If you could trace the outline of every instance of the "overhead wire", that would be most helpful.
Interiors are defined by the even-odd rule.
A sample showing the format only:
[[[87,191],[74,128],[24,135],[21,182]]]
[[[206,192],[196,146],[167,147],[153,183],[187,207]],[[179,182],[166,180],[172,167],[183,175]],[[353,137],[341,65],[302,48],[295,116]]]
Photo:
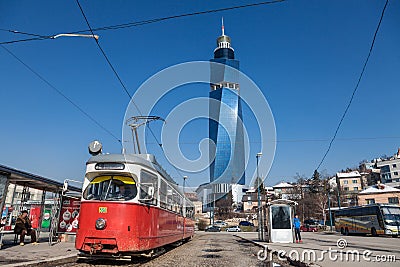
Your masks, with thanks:
[[[47,38],[50,36],[45,36],[33,33],[22,32],[20,31],[14,30],[4,29],[0,28],[1,31],[3,31],[12,33],[25,35],[39,37],[43,38]]]
[[[315,170],[318,170],[325,160],[327,156],[331,149],[332,145],[335,140],[339,130],[348,111],[353,101],[355,94],[357,91],[363,76],[371,55],[375,43],[376,37],[379,31],[384,15],[386,8],[388,4],[389,0],[386,0],[386,1],[381,13],[378,25],[377,26],[372,40],[368,54],[364,62],[363,67],[359,76],[356,84],[349,101],[341,117],[338,125],[337,126],[333,136],[331,139],[327,149],[317,167]]]
[[[176,15],[141,21],[108,26],[93,29],[91,28],[79,2],[77,0],[78,6],[79,6],[92,35],[94,35],[94,31],[100,31],[121,29],[149,24],[167,20],[199,15],[210,13],[214,13],[231,10],[264,5],[278,3],[286,0],[276,0],[274,1],[266,1],[222,8],[203,11],[197,12],[187,13]],[[0,29],[0,30],[12,33],[26,35],[36,37],[32,38],[0,42],[0,45],[39,40],[54,39],[54,35],[42,35],[33,33],[29,33],[15,30]],[[107,129],[104,127],[60,91],[49,83],[40,75],[14,55],[12,55],[16,58],[36,75],[54,89],[95,123],[109,133],[121,143],[121,141]],[[95,39],[98,46],[110,67],[113,71],[127,95],[131,98],[131,95],[124,84],[105,52],[102,48],[97,40]],[[164,152],[162,145],[157,139],[151,128],[146,123],[146,125],[162,150]],[[70,32],[69,34],[88,32],[86,30],[82,30],[80,31]],[[174,166],[178,174],[182,176],[178,169]],[[138,106],[132,101],[136,108],[140,112]]]
[[[257,3],[253,3],[217,9],[182,14],[147,20],[114,25],[96,28],[89,27],[91,33],[93,36],[95,31],[101,31],[122,29],[126,28],[139,26],[177,18],[220,12],[229,10],[238,9],[282,2],[286,0],[277,0],[275,1],[266,1]],[[363,76],[370,57],[372,52],[379,29],[384,16],[385,11],[388,4],[388,0],[386,0],[385,4],[371,44],[368,55],[365,61],[357,82],[349,101],[341,118],[332,138],[330,140],[328,147],[316,169],[318,170],[325,160],[332,147],[333,143],[336,139],[337,135],[345,117],[348,112]],[[7,44],[37,40],[52,39],[52,36],[48,36],[31,33],[29,33],[13,30],[0,29],[1,30],[19,34],[34,36],[37,38],[32,38],[17,40],[2,42],[0,44]],[[131,95],[122,81],[120,77],[102,48],[95,38],[97,44],[103,55],[119,81],[127,95],[131,98]],[[163,150],[162,146],[158,141],[150,127],[148,127],[150,131],[155,138],[160,148]],[[84,14],[78,0],[76,0],[85,18],[86,22],[89,26],[87,19]],[[83,30],[72,32],[70,33],[79,33],[88,32],[88,30]],[[96,121],[90,115],[85,112],[92,121]],[[121,141],[112,134],[120,143]],[[96,123],[99,127],[101,125],[97,122]],[[133,102],[137,109],[139,110],[135,103]],[[101,126],[103,130],[107,130]],[[5,49],[7,48],[1,46]]]
[[[95,35],[92,29],[84,12],[78,0],[76,0],[77,3],[85,20],[87,25],[89,29],[91,34],[92,34],[93,38],[102,54],[106,60],[109,66],[112,70],[122,87],[125,92],[129,97],[129,98],[133,98],[132,97],[124,83],[123,84],[122,80],[112,64],[111,63],[108,57],[103,49],[100,44],[97,37],[96,39],[95,36]]]
[[[320,139],[284,139],[272,141],[273,140],[269,140],[266,142],[283,143],[299,143],[320,142],[327,142],[331,140],[332,139],[326,138],[322,138]],[[372,140],[393,139],[400,139],[400,136],[384,136],[380,137],[356,137],[340,138],[336,138],[336,141],[353,141]],[[192,141],[187,141],[185,142],[179,142],[180,145],[198,145],[199,143],[200,142]],[[264,142],[262,141],[250,141],[247,143],[254,144],[259,144]],[[230,144],[231,142],[227,141],[229,142],[220,142],[218,143],[226,144]],[[154,143],[147,143],[150,144],[156,144]]]
[[[92,28],[93,32],[99,31],[114,30],[135,27],[158,22],[175,19],[186,17],[201,15],[212,13],[216,13],[230,10],[241,9],[251,7],[259,6],[283,2],[286,0],[275,0],[273,1],[265,1],[261,2],[235,6],[228,7],[208,10],[196,12],[186,13],[175,15],[158,18],[150,19],[141,21],[137,21],[120,24],[100,27],[98,28]],[[55,35],[42,35],[22,32],[14,30],[0,29],[1,30],[10,32],[18,34],[25,34],[27,35],[38,36],[35,38],[24,39],[0,42],[0,44],[8,44],[31,41],[38,40],[54,39],[51,37]],[[67,33],[69,34],[84,33],[88,32],[87,28],[86,30],[81,30]]]
[[[123,88],[125,92],[129,97],[130,101],[135,107],[140,115],[143,116],[143,115],[140,109],[133,99],[127,88],[120,77],[118,73],[114,67],[106,54],[104,50],[101,46],[97,38],[92,38],[96,41],[97,46],[106,60],[108,64],[117,78]],[[82,7],[79,2],[79,0],[76,0],[76,2],[87,25],[92,35],[94,37],[94,33],[92,28]],[[159,142],[157,137],[153,131],[148,123],[145,124],[149,130],[154,139],[157,143],[164,155],[165,155],[165,152],[163,148],[161,143]],[[177,173],[183,178],[183,176],[179,170],[175,165],[171,164]]]
[[[122,144],[121,140],[117,137],[109,130],[105,127],[87,112],[82,108],[55,86],[51,83],[35,70],[21,59],[17,56],[11,51],[9,49],[2,45],[0,45],[3,49],[23,65],[36,76],[56,92],[83,114],[95,124],[115,139],[122,145]]]

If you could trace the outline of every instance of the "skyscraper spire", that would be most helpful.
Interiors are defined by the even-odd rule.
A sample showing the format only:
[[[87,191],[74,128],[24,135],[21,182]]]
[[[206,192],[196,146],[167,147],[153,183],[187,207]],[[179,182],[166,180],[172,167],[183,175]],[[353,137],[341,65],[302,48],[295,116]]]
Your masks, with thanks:
[[[222,36],[224,36],[225,35],[224,30],[224,21],[222,16]]]
[[[221,25],[222,35],[217,38],[217,48],[214,50],[216,51],[220,49],[229,49],[233,51],[233,49],[231,46],[231,40],[229,36],[225,35],[224,25],[224,21],[222,16]]]

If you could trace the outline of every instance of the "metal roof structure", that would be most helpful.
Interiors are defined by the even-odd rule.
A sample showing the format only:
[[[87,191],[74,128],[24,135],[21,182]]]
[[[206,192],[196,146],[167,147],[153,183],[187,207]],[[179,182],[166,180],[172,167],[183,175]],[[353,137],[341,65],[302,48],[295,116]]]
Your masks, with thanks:
[[[7,176],[10,183],[22,186],[26,186],[30,188],[33,188],[49,192],[53,192],[57,193],[61,191],[63,187],[63,183],[56,181],[37,175],[26,172],[2,165],[0,165],[0,173],[1,173]],[[75,187],[73,186],[69,186],[69,190],[72,191],[80,192],[82,188]]]

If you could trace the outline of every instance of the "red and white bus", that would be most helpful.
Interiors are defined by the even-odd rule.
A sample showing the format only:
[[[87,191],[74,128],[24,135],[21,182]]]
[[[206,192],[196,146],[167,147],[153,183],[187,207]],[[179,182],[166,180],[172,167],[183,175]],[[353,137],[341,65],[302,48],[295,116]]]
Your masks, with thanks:
[[[151,256],[160,252],[167,244],[179,244],[192,238],[194,234],[194,205],[178,188],[177,184],[173,180],[161,167],[156,161],[153,155],[147,154],[100,154],[90,158],[87,164],[86,173],[84,182],[78,229],[75,246],[79,252],[79,258],[128,258],[139,255]]]

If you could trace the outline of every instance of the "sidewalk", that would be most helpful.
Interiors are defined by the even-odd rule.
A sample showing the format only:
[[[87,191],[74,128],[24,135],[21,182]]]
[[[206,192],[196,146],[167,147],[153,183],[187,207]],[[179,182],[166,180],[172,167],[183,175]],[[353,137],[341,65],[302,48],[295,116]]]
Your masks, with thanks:
[[[270,243],[258,241],[258,236],[257,232],[242,232],[234,234],[237,236],[250,241],[260,246],[261,250],[263,246],[273,253],[278,253],[278,251],[284,251],[286,256],[298,257],[302,263],[311,266],[333,267],[334,266],[349,266],[353,267],[360,266],[364,267],[373,266],[383,267],[388,266],[392,267],[398,264],[400,252],[398,248],[399,241],[391,238],[385,239],[386,238],[377,239],[379,243],[371,244],[374,242],[367,237],[346,237],[349,244],[349,246],[341,250],[337,246],[337,240],[343,237],[342,236],[329,234],[323,232],[315,233],[302,233],[303,243]],[[377,262],[373,257],[377,255],[383,255],[386,254],[396,254],[396,262]],[[346,260],[347,255],[342,252],[350,252],[356,250],[360,251],[360,260],[353,260],[353,256],[349,254],[349,260]],[[363,259],[362,253],[367,249],[373,253],[370,256],[370,261]],[[310,261],[308,255],[315,252],[317,261]],[[306,257],[302,260],[301,256],[305,253]],[[330,258],[328,251],[332,250],[331,256]],[[336,253],[332,252],[336,249]]]
[[[47,262],[60,261],[65,259],[72,258],[77,256],[77,251],[74,247],[74,242],[60,242],[53,245],[49,247],[48,241],[48,237],[41,237],[38,245],[34,245],[28,242],[27,241],[23,247],[18,244],[13,244],[13,236],[12,239],[8,238],[3,241],[4,245],[0,252],[0,266],[5,267],[29,266],[36,265],[39,263]],[[25,239],[29,242],[29,236]]]

